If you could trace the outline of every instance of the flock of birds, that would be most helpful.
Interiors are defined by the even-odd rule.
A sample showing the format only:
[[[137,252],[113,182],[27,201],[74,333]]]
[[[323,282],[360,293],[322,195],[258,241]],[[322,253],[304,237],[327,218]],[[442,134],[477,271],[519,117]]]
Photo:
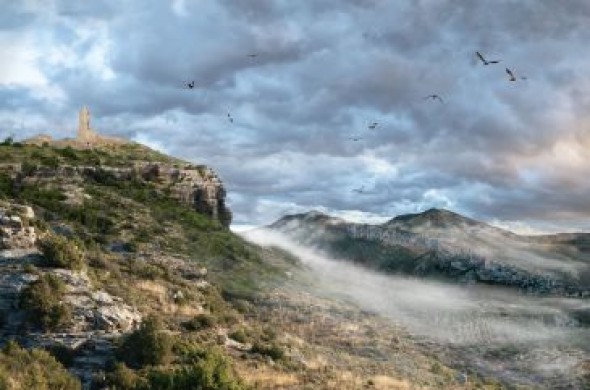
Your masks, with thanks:
[[[490,60],[486,59],[482,53],[476,50],[475,54],[478,60],[485,66],[500,64],[502,60]],[[517,76],[510,68],[506,67],[505,71],[508,77],[508,82],[515,82],[521,80],[527,80],[527,76]],[[446,103],[440,95],[435,93],[436,94],[431,94],[424,97],[424,100],[437,101],[442,104]],[[364,185],[360,187],[352,189],[352,192],[359,194],[369,194],[370,192],[366,190]],[[373,130],[378,126],[378,122],[373,122],[368,125],[368,129]],[[362,136],[353,136],[348,138],[354,142],[362,140]]]
[[[501,63],[501,60],[488,60],[477,50],[475,53],[477,57],[482,63],[485,66]],[[525,76],[519,76],[518,78],[510,68],[506,67],[505,71],[509,78],[507,79],[511,82],[514,82],[518,80],[525,80],[528,78]],[[423,98],[428,100],[439,101],[440,103],[444,103],[444,101],[440,95],[436,94],[432,94]]]
[[[478,60],[485,66],[501,64],[501,60],[493,59],[495,60],[489,60],[480,52],[476,50],[475,54]],[[515,82],[521,80],[527,80],[527,76],[517,76],[510,68],[506,67],[505,71],[508,77],[508,82]],[[434,93],[423,97],[427,100],[444,104],[445,100],[438,94]],[[197,87],[195,81],[192,80],[184,83],[185,88],[192,90]],[[362,187],[353,189],[352,191],[358,194],[365,194],[369,193],[365,190],[365,186],[360,186]],[[354,142],[362,141],[363,137],[359,135],[348,136],[348,139]],[[366,127],[370,130],[374,130],[379,126],[379,122],[372,122]],[[229,111],[227,114],[228,121],[233,124],[235,120]],[[253,53],[246,55],[252,59],[257,58],[259,54]]]

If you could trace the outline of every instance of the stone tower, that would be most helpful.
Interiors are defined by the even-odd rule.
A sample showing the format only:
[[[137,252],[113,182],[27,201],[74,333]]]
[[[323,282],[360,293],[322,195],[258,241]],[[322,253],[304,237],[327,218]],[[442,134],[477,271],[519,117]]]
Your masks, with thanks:
[[[77,138],[82,141],[90,141],[94,139],[94,134],[90,126],[90,111],[86,105],[81,110],[79,114],[79,124]]]

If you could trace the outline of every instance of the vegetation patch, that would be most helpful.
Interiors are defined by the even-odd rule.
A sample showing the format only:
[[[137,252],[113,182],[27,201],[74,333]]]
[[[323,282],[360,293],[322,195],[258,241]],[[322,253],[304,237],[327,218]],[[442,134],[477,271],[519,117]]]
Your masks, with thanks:
[[[64,268],[74,270],[79,270],[83,268],[84,264],[84,256],[83,252],[75,242],[65,237],[54,234],[50,234],[40,240],[39,246],[43,254],[43,261],[42,266],[60,268]]]
[[[152,366],[168,363],[172,357],[172,353],[173,341],[170,336],[162,331],[160,321],[153,316],[147,318],[141,325],[139,329],[128,335],[124,338],[116,353],[118,359],[122,361],[128,366],[134,368],[140,368],[151,365]]]
[[[70,324],[72,317],[72,312],[70,306],[62,301],[64,295],[66,291],[65,283],[57,276],[50,274],[44,274],[37,280],[33,282],[22,291],[20,305],[29,312],[28,321],[46,331],[56,331],[65,328]]]
[[[57,389],[64,390],[78,390],[82,388],[79,380],[68,373],[66,369],[53,357],[48,352],[38,349],[34,349],[30,351],[22,348],[14,342],[9,342],[0,353],[0,389],[20,389],[53,390]]]

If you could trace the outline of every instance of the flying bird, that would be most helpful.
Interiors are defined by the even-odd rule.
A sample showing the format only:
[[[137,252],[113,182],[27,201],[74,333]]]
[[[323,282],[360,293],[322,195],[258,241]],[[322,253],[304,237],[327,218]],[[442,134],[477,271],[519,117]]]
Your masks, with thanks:
[[[371,123],[369,126],[368,124],[368,128],[372,130],[376,128],[378,125],[378,123],[376,122]]]
[[[248,54],[248,57],[253,58],[255,58],[259,55],[255,53],[251,53],[253,54]]]
[[[437,94],[432,94],[425,97],[423,98],[425,99],[434,100],[432,101],[437,100],[441,103],[444,103],[443,99]]]
[[[508,68],[504,69],[509,77],[509,81],[512,82],[517,81],[518,79],[522,80],[526,80],[528,78],[524,76],[520,76],[517,78],[513,72]]]
[[[186,87],[189,89],[194,89],[195,85],[195,81],[193,79],[193,81],[186,83]]]
[[[359,194],[361,194],[365,193],[365,191],[364,186],[359,187],[361,188],[356,188],[351,191],[357,193]]]
[[[229,121],[232,123],[234,122],[234,120],[230,113],[228,112],[227,116]]]
[[[361,138],[363,137],[357,136],[351,136],[353,137],[349,137],[348,139],[353,141],[356,142],[363,139]]]
[[[489,61],[485,59],[483,55],[478,51],[476,51],[476,53],[477,57],[481,60],[484,65],[497,64],[501,62],[498,60],[493,60]]]

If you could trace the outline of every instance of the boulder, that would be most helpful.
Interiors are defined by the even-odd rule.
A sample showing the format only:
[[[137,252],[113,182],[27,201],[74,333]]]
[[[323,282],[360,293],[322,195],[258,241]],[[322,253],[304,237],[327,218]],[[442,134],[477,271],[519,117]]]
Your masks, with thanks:
[[[141,322],[141,315],[135,310],[126,305],[111,305],[107,306],[101,306],[94,311],[94,323],[95,329],[109,331],[120,330],[118,331],[127,332],[136,329]]]

